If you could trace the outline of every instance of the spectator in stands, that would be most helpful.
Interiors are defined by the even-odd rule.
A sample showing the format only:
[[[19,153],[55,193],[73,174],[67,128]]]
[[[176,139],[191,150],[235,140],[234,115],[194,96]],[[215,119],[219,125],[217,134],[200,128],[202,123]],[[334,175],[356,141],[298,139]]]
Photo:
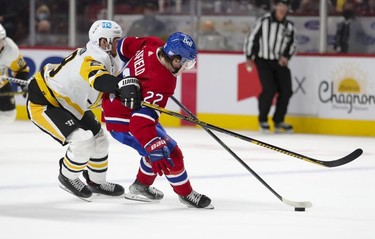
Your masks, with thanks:
[[[165,24],[161,21],[156,18],[156,15],[158,11],[158,3],[154,1],[150,1],[145,3],[143,13],[143,18],[138,20],[134,21],[130,27],[127,33],[128,36],[136,36],[140,37],[151,36],[157,36],[162,38],[166,33],[165,30]]]
[[[255,6],[264,10],[265,11],[269,11],[271,8],[271,2],[269,1],[259,0],[255,0],[254,2]]]
[[[35,45],[40,46],[49,46],[54,45],[52,37],[50,31],[51,28],[50,23],[48,20],[42,20],[37,23],[36,32],[36,38]]]
[[[375,12],[375,0],[369,0],[368,3],[368,13],[370,14],[374,14]]]
[[[291,0],[290,7],[291,12],[296,12],[300,5],[301,1],[302,0]]]
[[[44,4],[42,5],[41,5],[37,8],[36,13],[36,20],[39,22],[45,20],[49,20],[50,14],[50,10],[48,6]]]
[[[46,4],[42,4],[37,8],[36,13],[36,36],[35,45],[40,46],[52,45],[53,43],[50,33],[51,28],[50,17],[50,9]]]
[[[349,2],[346,2],[343,7],[342,14],[344,18],[344,20],[338,23],[335,37],[334,50],[335,52],[340,53],[348,53],[349,49],[350,31],[351,33],[350,27],[351,29],[351,23],[354,18],[354,7],[353,3]]]
[[[7,32],[7,36],[13,39],[16,35],[17,31],[17,21],[19,9],[18,4],[20,4],[16,1],[2,0],[0,0],[0,22],[6,31]]]
[[[312,0],[301,0],[299,7],[296,11],[296,13],[303,14],[311,14],[316,15],[314,14],[319,14],[320,1]]]
[[[369,2],[373,0],[332,0],[330,1],[329,1],[334,7],[336,11],[337,12],[342,13],[345,8],[345,6],[348,2],[348,4],[352,4],[354,9],[355,9],[355,12],[360,13],[367,13],[369,6]]]
[[[332,0],[330,1],[335,8],[336,11],[338,12],[342,12],[342,11],[345,1],[348,1],[346,0]]]
[[[202,30],[198,37],[198,49],[203,50],[228,50],[228,48],[227,39],[222,35],[215,29],[214,22],[210,20],[207,20],[203,22],[202,26]]]
[[[255,12],[254,16],[257,18],[264,15],[265,13],[269,11],[271,7],[270,2],[271,1],[258,0],[254,0]]]

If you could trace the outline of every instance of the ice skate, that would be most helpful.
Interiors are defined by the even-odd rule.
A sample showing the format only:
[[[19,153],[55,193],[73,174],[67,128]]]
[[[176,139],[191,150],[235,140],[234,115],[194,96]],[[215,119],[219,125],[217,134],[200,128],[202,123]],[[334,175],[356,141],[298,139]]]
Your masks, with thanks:
[[[282,122],[280,123],[274,125],[275,131],[275,133],[293,133],[293,129],[292,125],[288,124],[284,122]]]
[[[60,166],[60,172],[58,178],[58,179],[60,183],[60,187],[64,190],[72,194],[85,201],[91,202],[92,191],[78,178],[74,179],[70,179],[66,177],[61,173],[61,169],[63,161],[62,157],[59,162]]]
[[[265,133],[266,134],[270,133],[270,125],[266,122],[259,122],[259,130],[261,133]]]
[[[143,184],[136,180],[129,188],[129,193],[125,193],[125,198],[131,200],[147,202],[159,202],[162,198],[163,200],[164,195],[161,191],[151,186],[148,186]]]
[[[83,173],[83,177],[85,178],[89,188],[91,189],[92,193],[96,194],[98,196],[118,197],[119,197],[123,195],[125,191],[123,187],[121,185],[113,183],[107,182],[106,182],[102,184],[97,184],[94,182],[90,180],[89,175],[87,170],[84,170]]]
[[[211,203],[211,199],[208,197],[193,190],[190,194],[184,197],[180,196],[179,197],[180,202],[188,206],[188,207],[195,208],[214,209],[214,207]]]
[[[66,177],[60,173],[58,177],[58,178],[60,182],[60,187],[64,190],[72,194],[85,201],[91,202],[91,198],[92,194],[91,190],[78,178],[73,180]]]

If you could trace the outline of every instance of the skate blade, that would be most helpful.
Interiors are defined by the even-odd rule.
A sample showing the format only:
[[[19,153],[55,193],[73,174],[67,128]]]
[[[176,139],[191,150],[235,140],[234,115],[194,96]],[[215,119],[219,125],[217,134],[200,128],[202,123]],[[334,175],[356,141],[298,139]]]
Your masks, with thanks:
[[[117,196],[113,196],[97,193],[93,193],[93,196],[90,198],[97,199],[109,199],[107,200],[115,199],[119,199],[124,198],[124,194]]]
[[[214,205],[211,204],[206,207],[195,207],[188,205],[188,208],[199,209],[209,209],[210,210],[215,209]]]
[[[271,131],[268,129],[259,129],[259,132],[262,134],[271,134]]]
[[[275,130],[275,134],[293,134],[293,130]]]
[[[195,209],[207,209],[211,210],[214,209],[214,206],[211,204],[206,207],[202,208],[198,208],[190,205],[188,205],[184,203],[186,205],[187,205],[188,208]]]
[[[203,208],[196,207],[191,205],[190,204],[185,202],[186,201],[181,200],[181,198],[179,199],[181,203],[185,205],[189,208],[194,209],[214,209],[214,206],[211,204],[210,204],[207,206]]]
[[[68,189],[64,186],[60,184],[60,186],[59,184],[60,188],[69,193],[82,200],[87,202],[91,202],[91,197],[87,198],[80,197],[74,194]]]
[[[156,202],[160,202],[160,200],[156,200],[150,199],[146,197],[139,195],[131,193],[125,193],[125,198],[129,200],[144,202],[149,202],[147,203]]]

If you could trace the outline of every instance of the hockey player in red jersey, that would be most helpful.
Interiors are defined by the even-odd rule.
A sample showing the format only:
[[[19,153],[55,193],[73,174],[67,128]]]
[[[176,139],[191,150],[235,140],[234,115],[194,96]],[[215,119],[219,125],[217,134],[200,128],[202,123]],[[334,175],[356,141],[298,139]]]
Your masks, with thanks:
[[[136,180],[129,188],[130,192],[125,196],[129,199],[148,201],[157,201],[163,198],[163,193],[157,189],[151,186],[158,174],[166,177],[173,189],[179,196],[180,201],[190,207],[199,208],[213,208],[210,198],[193,190],[184,166],[183,155],[175,140],[170,137],[158,121],[160,113],[147,107],[141,107],[141,100],[164,107],[166,106],[169,97],[173,95],[176,85],[177,76],[185,69],[193,67],[196,61],[197,51],[195,43],[189,35],[181,32],[177,32],[169,36],[166,43],[155,37],[147,37],[143,38],[129,37],[120,40],[117,48],[120,58],[127,64],[121,75],[124,80],[119,83],[119,89],[134,89],[134,95],[127,97],[120,97],[113,93],[105,94],[102,102],[103,114],[107,129],[116,140],[137,150],[142,157]]]

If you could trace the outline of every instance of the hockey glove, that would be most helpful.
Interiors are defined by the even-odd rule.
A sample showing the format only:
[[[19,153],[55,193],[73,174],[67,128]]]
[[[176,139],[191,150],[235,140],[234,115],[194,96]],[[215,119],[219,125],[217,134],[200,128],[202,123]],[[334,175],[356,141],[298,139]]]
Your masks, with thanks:
[[[16,83],[18,87],[16,88],[20,88],[22,93],[24,94],[22,94],[24,98],[27,98],[28,90],[28,78],[29,74],[28,72],[20,71],[15,76],[20,82],[21,83]]]
[[[170,168],[174,168],[174,163],[172,159],[170,157],[170,152],[167,146],[165,141],[159,137],[156,137],[148,143],[145,147],[146,151],[149,153],[149,157],[152,168],[152,170],[155,174],[159,174],[161,177],[163,174],[167,174],[170,172]]]
[[[28,85],[19,85],[19,86],[21,89],[23,93],[22,96],[25,98],[27,98],[28,90]]]
[[[133,77],[127,77],[123,79],[118,83],[118,84],[120,96],[122,101],[123,105],[131,109],[136,110],[140,108],[141,108],[141,97],[140,86],[137,78]]]

